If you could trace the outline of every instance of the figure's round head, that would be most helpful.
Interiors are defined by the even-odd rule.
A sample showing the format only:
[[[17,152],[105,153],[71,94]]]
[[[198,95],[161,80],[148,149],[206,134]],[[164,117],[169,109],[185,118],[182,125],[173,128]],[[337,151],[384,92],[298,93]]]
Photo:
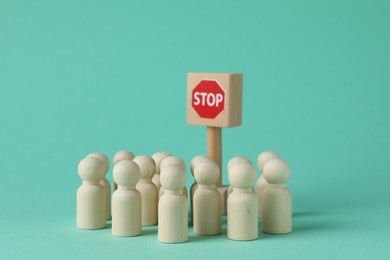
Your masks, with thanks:
[[[155,173],[156,166],[154,161],[150,156],[144,155],[138,155],[140,156],[136,156],[133,160],[136,164],[137,163],[140,169],[140,178],[143,179],[151,179]]]
[[[138,165],[134,162],[130,160],[123,160],[116,163],[113,169],[113,176],[114,180],[118,185],[125,186],[135,186],[138,181],[140,177],[140,169]]]
[[[97,153],[92,153],[86,156],[89,157],[94,157],[98,158],[102,160],[104,164],[104,168],[105,174],[108,172],[110,164],[109,161],[108,157],[104,154],[103,153],[99,153],[95,152]]]
[[[228,175],[229,181],[231,185],[235,188],[241,188],[243,189],[252,187],[256,179],[256,171],[252,164],[244,163],[246,162],[240,162],[242,163],[237,163],[232,165],[229,170]]]
[[[121,150],[123,151],[118,151],[115,155],[113,160],[114,164],[114,165],[120,161],[125,160],[133,160],[134,158],[134,154],[132,152],[125,150]]]
[[[171,164],[163,168],[161,168],[160,177],[160,182],[162,187],[166,190],[180,190],[184,188],[186,183],[186,176],[185,172],[182,167],[178,166],[180,165]]]
[[[167,152],[157,152],[152,155],[152,159],[155,161],[156,167],[156,174],[160,174],[160,169],[161,163],[163,159],[169,156],[171,156],[171,153]]]
[[[191,160],[190,165],[190,170],[192,175],[194,175],[194,169],[197,164],[204,161],[211,161],[213,160],[209,157],[205,155],[200,155],[196,156]]]
[[[228,163],[227,168],[229,172],[230,167],[237,163],[247,163],[252,164],[252,163],[248,158],[241,156],[238,156],[231,158]]]
[[[258,157],[258,165],[260,172],[263,172],[264,165],[270,160],[277,158],[280,158],[278,154],[276,152],[270,151],[266,151],[261,153],[260,153]]]
[[[274,159],[270,160],[264,165],[263,174],[267,182],[271,184],[282,184],[286,183],[290,176],[290,168],[287,162],[279,158]]]
[[[220,176],[220,170],[217,164],[214,162],[210,160],[206,160],[201,162],[197,164],[196,165],[194,169],[194,176],[196,181],[201,185],[215,185],[218,180]]]
[[[160,171],[164,168],[170,165],[175,165],[179,166],[185,173],[186,169],[185,163],[181,158],[174,156],[169,156],[165,158],[164,158],[161,163],[160,167]]]
[[[78,172],[81,179],[85,181],[97,181],[104,178],[105,172],[105,167],[104,162],[100,159],[96,157],[91,156],[83,159],[82,159],[78,165]]]

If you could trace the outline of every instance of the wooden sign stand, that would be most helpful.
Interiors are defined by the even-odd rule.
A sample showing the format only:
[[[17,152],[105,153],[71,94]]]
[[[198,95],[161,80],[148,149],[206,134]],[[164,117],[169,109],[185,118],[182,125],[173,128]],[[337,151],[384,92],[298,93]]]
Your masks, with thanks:
[[[243,76],[239,73],[188,73],[187,82],[187,123],[193,125],[207,126],[207,155],[214,160],[219,167],[221,172],[220,177],[216,185],[218,187],[224,202],[223,209],[224,213],[226,210],[227,188],[222,185],[222,127],[232,127],[241,125],[242,119],[242,86]]]
[[[222,173],[222,132],[222,128],[218,127],[207,127],[207,154],[210,158],[214,160],[219,167],[221,172]],[[217,188],[222,186],[222,174],[221,175],[220,178],[216,184]]]

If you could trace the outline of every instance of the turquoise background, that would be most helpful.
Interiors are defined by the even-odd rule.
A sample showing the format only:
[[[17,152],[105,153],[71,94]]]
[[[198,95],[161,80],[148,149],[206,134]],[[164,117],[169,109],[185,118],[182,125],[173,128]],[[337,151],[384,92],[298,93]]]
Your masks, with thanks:
[[[160,257],[164,259],[214,258],[279,259],[383,259],[390,256],[389,158],[390,136],[390,2],[377,0],[217,1],[32,1],[0,0],[0,154],[1,176],[0,201],[0,259],[108,259]],[[226,239],[226,225],[222,235],[217,237],[197,237],[190,231],[190,240],[187,244],[167,245],[157,242],[156,227],[145,229],[142,236],[134,238],[111,237],[111,230],[82,231],[75,228],[75,193],[81,182],[77,173],[77,164],[88,153],[98,151],[106,153],[111,159],[117,150],[128,149],[137,154],[151,154],[165,149],[183,158],[187,163],[196,155],[205,153],[205,127],[186,125],[186,73],[190,71],[223,72],[244,72],[243,126],[223,130],[224,162],[237,155],[248,156],[255,164],[258,153],[265,150],[275,150],[291,164],[292,174],[288,185],[293,193],[293,234],[279,236],[260,234],[259,239],[251,242],[237,242]],[[188,175],[187,188],[193,181],[192,176]],[[228,183],[225,169],[224,184]]]

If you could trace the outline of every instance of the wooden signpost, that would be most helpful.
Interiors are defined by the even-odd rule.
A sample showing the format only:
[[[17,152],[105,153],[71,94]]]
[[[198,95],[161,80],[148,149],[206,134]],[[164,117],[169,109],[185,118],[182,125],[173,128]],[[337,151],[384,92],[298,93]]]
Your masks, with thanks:
[[[236,73],[188,73],[187,82],[187,123],[193,125],[207,126],[207,155],[217,163],[221,171],[220,180],[216,183],[217,187],[222,187],[222,127],[232,127],[241,125],[242,119],[242,84],[243,78],[242,74]]]

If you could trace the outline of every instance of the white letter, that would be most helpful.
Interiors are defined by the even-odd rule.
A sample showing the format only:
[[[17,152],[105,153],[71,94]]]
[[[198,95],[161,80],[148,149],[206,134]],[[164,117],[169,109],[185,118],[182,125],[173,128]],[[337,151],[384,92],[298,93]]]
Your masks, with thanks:
[[[217,94],[216,97],[216,107],[218,107],[220,102],[222,102],[223,98],[223,95],[221,94]]]
[[[194,97],[193,97],[195,101],[193,104],[197,106],[198,104],[199,106],[200,100],[198,94],[199,96],[199,92],[195,92],[194,95]]]
[[[200,94],[202,97],[202,106],[206,105],[205,104],[205,98],[207,94],[206,92],[201,92]]]
[[[215,97],[213,93],[209,93],[207,97],[207,100],[208,106],[214,106],[215,102]],[[211,96],[211,100],[210,98]]]

